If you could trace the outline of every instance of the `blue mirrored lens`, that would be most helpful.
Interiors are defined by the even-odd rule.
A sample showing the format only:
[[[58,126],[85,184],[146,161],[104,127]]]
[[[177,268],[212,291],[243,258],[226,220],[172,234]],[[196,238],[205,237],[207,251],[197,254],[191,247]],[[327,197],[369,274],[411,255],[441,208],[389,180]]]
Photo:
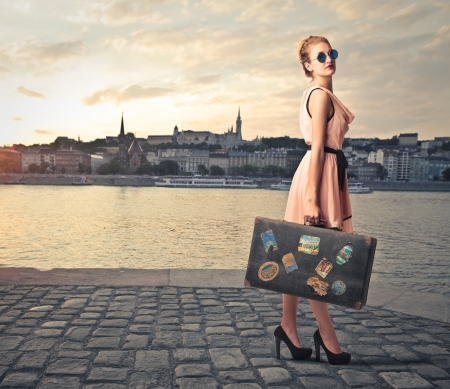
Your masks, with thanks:
[[[327,57],[325,53],[321,52],[320,52],[317,57],[317,59],[320,63],[324,63],[325,62]]]
[[[336,59],[338,58],[338,54],[337,50],[333,49],[329,52],[329,55],[331,59]]]

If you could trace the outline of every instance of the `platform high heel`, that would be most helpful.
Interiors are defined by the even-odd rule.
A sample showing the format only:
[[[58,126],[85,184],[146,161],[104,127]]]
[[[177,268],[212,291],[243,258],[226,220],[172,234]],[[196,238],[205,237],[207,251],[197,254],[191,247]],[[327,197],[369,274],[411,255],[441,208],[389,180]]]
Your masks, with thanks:
[[[289,349],[291,354],[292,358],[296,360],[301,360],[310,358],[312,354],[312,348],[303,347],[299,348],[294,345],[289,338],[281,326],[279,326],[274,330],[274,335],[276,350],[276,358],[280,360],[280,344],[282,340]]]
[[[320,362],[320,345],[323,348],[327,356],[329,364],[334,365],[343,365],[348,364],[351,360],[351,354],[346,352],[338,353],[340,354],[335,354],[328,350],[324,343],[319,331],[320,330],[316,330],[314,334],[314,338],[316,357],[316,361]]]

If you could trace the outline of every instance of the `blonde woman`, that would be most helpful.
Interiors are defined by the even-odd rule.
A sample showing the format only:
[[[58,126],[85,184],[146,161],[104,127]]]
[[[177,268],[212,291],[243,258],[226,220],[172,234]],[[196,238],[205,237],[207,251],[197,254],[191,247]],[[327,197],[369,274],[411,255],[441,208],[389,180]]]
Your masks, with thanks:
[[[325,227],[337,229],[352,233],[351,210],[346,171],[347,162],[341,150],[345,135],[354,116],[337,98],[333,93],[332,78],[336,71],[336,60],[339,54],[330,44],[326,38],[318,36],[310,36],[299,43],[297,51],[306,76],[311,78],[311,86],[303,94],[300,115],[300,128],[309,149],[295,173],[291,186],[284,219],[288,222],[318,224],[325,221]],[[318,324],[318,329],[314,334],[316,360],[320,362],[320,346],[324,349],[330,364],[341,365],[349,363],[352,355],[341,350],[328,310],[328,304],[319,301],[309,300],[312,309]],[[283,311],[281,324],[275,331],[276,350],[278,359],[281,340],[287,345],[294,359],[308,359],[313,351],[309,348],[303,347],[298,335],[296,321],[299,297],[283,294]]]

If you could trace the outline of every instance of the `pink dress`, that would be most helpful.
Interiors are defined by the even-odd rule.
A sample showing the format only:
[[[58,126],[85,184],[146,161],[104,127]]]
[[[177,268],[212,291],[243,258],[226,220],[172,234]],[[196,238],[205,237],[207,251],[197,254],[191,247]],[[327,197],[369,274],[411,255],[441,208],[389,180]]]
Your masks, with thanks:
[[[344,188],[341,192],[338,181],[337,159],[335,154],[324,153],[324,159],[323,170],[320,183],[320,192],[319,204],[323,217],[327,222],[327,228],[337,228],[349,233],[353,232],[351,207],[348,187],[347,176],[345,176]],[[311,155],[311,151],[308,151],[302,160],[293,178],[286,208],[284,220],[304,224],[304,218],[307,195],[308,173]],[[334,115],[327,125],[325,140],[325,145],[336,150],[341,150],[345,135],[348,130],[348,125],[355,117],[337,98],[334,94],[324,88],[320,88],[330,95],[334,108]],[[300,128],[307,145],[312,145],[312,121],[307,109],[307,102],[310,94],[318,86],[314,86],[304,91],[300,112]]]

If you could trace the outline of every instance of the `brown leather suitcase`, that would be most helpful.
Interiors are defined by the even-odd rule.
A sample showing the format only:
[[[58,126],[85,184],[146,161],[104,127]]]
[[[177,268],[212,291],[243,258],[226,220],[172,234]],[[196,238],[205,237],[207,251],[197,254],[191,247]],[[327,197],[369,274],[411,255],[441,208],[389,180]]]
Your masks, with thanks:
[[[350,234],[340,231],[276,220],[260,217],[256,217],[254,229],[244,286],[255,287],[273,291],[352,308],[359,310],[366,304],[377,239],[371,237],[354,234]]]

